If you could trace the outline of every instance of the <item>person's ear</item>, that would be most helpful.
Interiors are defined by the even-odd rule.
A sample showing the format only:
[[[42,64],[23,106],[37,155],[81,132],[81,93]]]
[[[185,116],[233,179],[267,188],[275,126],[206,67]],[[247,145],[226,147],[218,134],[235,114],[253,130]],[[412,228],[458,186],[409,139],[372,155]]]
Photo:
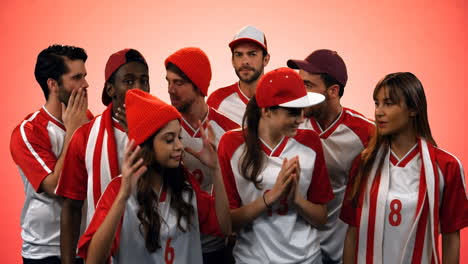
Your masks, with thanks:
[[[270,58],[270,54],[266,54],[263,59],[263,67],[266,67],[268,65]]]
[[[106,82],[105,85],[105,90],[108,96],[112,98],[114,97],[116,92],[114,87],[115,86],[108,82]]]
[[[269,108],[261,108],[261,116],[263,117],[270,118],[272,113],[271,109]]]
[[[327,88],[328,97],[331,98],[339,98],[339,94],[340,86],[337,84],[335,84]]]
[[[58,83],[55,79],[51,78],[48,78],[47,80],[47,84],[49,91],[49,93],[53,93],[57,94],[58,92],[59,87]]]

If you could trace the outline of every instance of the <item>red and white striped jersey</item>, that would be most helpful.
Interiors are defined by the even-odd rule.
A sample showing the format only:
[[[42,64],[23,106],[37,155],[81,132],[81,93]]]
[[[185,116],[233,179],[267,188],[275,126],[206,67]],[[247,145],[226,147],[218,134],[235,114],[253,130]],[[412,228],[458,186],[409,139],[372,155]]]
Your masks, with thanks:
[[[355,158],[366,146],[374,132],[375,128],[374,122],[369,120],[361,114],[353,110],[343,107],[341,113],[334,123],[330,125],[327,129],[323,130],[315,119],[306,119],[301,128],[311,129],[319,133],[320,139],[322,143],[325,159],[335,198],[327,204],[328,214],[328,220],[326,225],[319,232],[321,243],[322,254],[326,254],[326,258],[339,262],[342,258],[342,254],[347,227],[347,225],[339,219],[340,211],[344,196],[349,173],[352,163]]]
[[[421,188],[421,174],[422,160],[419,148],[415,145],[400,161],[393,153],[390,153],[389,188],[386,194],[385,212],[382,249],[383,263],[430,263],[434,260],[432,254],[431,235],[425,227],[431,224],[427,212],[419,216],[423,224],[423,229],[412,230],[417,213],[418,198]],[[435,160],[439,176],[439,185],[440,192],[438,213],[440,221],[440,233],[448,233],[457,231],[468,226],[468,204],[462,164],[455,156],[439,148],[435,148]],[[349,200],[345,200],[340,218],[352,226],[359,226],[361,208],[355,208]],[[354,178],[359,167],[359,157],[354,164],[350,176]],[[367,252],[355,252],[365,257]],[[403,255],[404,250],[411,253]],[[368,245],[367,249],[373,247]],[[419,260],[414,262],[415,258]]]
[[[200,184],[201,189],[211,194],[213,186],[213,176],[211,172],[211,169],[202,163],[195,157],[188,153],[185,153],[183,159],[185,168],[191,172]],[[217,147],[221,137],[225,132],[239,127],[240,126],[221,113],[210,107],[208,107],[208,112],[206,117],[202,122],[203,129],[207,127],[208,120],[214,132],[215,140],[215,146]],[[182,116],[182,143],[185,147],[189,147],[196,151],[200,151],[203,145],[201,134],[199,129],[193,129],[187,121]],[[202,236],[203,252],[212,252],[221,248],[224,247],[224,239],[217,237]]]
[[[63,123],[54,117],[43,107],[38,111],[28,115],[13,131],[11,138],[10,147],[12,157],[18,167],[24,185],[25,199],[21,216],[21,235],[23,240],[22,251],[23,258],[39,259],[51,256],[60,256],[60,220],[61,204],[58,199],[54,199],[44,192],[38,193],[41,182],[50,174],[54,171],[55,165],[63,147],[63,143],[66,131]]]
[[[105,132],[101,139],[98,135],[102,125],[101,120],[104,116],[102,115],[97,117],[92,121],[76,130],[72,138],[66,155],[62,172],[56,191],[57,195],[76,200],[86,200],[87,204],[86,224],[88,225],[94,212],[95,207],[101,195],[104,191],[111,180],[119,174],[125,147],[128,141],[128,137],[116,120],[112,118],[112,129],[115,140],[115,146],[108,145],[108,139],[109,133]],[[98,144],[100,140],[102,147],[100,150],[101,158],[97,163],[93,163],[96,153],[95,149]],[[100,177],[94,176],[96,169],[100,170]],[[116,161],[112,162],[112,157],[117,151]],[[111,171],[117,171],[116,175],[111,176]],[[98,168],[94,168],[97,164]]]
[[[223,114],[214,109],[215,108],[208,107],[208,114],[202,122],[203,129],[205,129],[209,121],[214,133],[215,139],[215,145],[217,148],[221,136],[227,131],[234,129],[239,128],[239,125],[228,118]],[[185,168],[191,172],[198,181],[202,189],[211,194],[212,188],[212,179],[211,170],[196,158],[188,153],[184,153],[183,159]],[[182,125],[182,142],[185,147],[189,147],[196,151],[200,151],[202,147],[202,140],[200,130],[192,128],[188,122],[182,117],[181,127]]]
[[[229,118],[241,126],[243,116],[245,112],[247,103],[250,100],[241,90],[238,83],[222,88],[217,89],[208,97],[207,102],[208,105],[224,114]]]
[[[181,231],[177,225],[177,212],[170,207],[170,197],[171,193],[165,189],[162,190],[159,199],[158,209],[162,222],[160,234],[160,242],[161,248],[152,253],[148,252],[145,246],[145,240],[140,230],[141,226],[137,214],[139,206],[135,195],[132,195],[127,202],[124,214],[116,234],[111,251],[111,255],[114,263],[135,263],[136,259],[139,263],[197,263],[202,264],[202,256],[200,238],[200,233],[220,236],[221,232],[215,210],[214,198],[200,189],[196,180],[189,176],[188,180],[193,189],[192,198],[186,193],[184,195],[184,200],[192,204],[195,210],[195,217],[188,232]],[[80,238],[78,254],[84,258],[87,254],[88,246],[93,236],[105,219],[119,191],[121,182],[121,177],[116,177],[111,182],[102,196],[97,206],[96,211],[90,224],[84,235]],[[182,224],[186,229],[188,225],[185,219],[182,219]]]
[[[298,190],[308,201],[319,204],[324,204],[330,201],[333,196],[323,155],[322,148],[318,135],[312,131],[299,129],[296,136],[292,138],[285,137],[274,149],[270,149],[266,144],[262,143],[262,149],[265,155],[265,165],[259,176],[262,180],[261,186],[262,190],[258,190],[251,181],[246,180],[242,175],[239,168],[241,155],[245,148],[245,144],[242,130],[233,130],[226,133],[221,139],[218,150],[218,154],[231,209],[239,208],[252,202],[260,197],[274,186],[284,158],[290,159],[298,155],[301,168]],[[300,216],[295,207],[284,199],[273,204],[271,209],[261,215],[238,233],[238,239],[233,253],[237,263],[310,263],[316,260],[321,260],[319,242],[316,229]]]
[[[10,143],[10,149],[13,160],[17,165],[23,182],[25,194],[25,200],[22,211],[21,218],[21,226],[22,230],[21,235],[23,240],[22,251],[23,258],[40,259],[52,256],[60,256],[60,214],[62,205],[60,201],[50,196],[44,192],[38,193],[42,181],[49,175],[54,172],[56,163],[62,151],[66,132],[62,122],[50,114],[44,106],[36,112],[30,114],[18,125],[13,130]],[[92,114],[88,110],[87,114],[88,118],[92,119]]]

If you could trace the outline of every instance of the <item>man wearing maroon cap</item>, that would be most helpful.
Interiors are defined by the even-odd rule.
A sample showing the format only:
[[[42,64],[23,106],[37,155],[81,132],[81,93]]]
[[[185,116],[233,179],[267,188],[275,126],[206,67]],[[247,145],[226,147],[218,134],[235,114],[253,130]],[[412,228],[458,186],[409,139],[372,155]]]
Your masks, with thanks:
[[[264,33],[258,29],[252,26],[246,26],[237,33],[229,44],[232,54],[232,64],[236,73],[240,80],[234,84],[217,90],[210,95],[207,101],[208,105],[224,113],[236,123],[241,124],[248,100],[254,95],[258,80],[262,76],[270,58],[267,47],[267,42]]]
[[[126,124],[125,117],[119,113],[119,109],[123,109],[126,91],[132,89],[140,89],[147,92],[150,90],[149,83],[148,66],[143,56],[137,51],[133,49],[124,49],[111,55],[107,62],[105,70],[105,82],[102,94],[102,103],[107,106],[105,111],[90,122],[77,130],[71,140],[60,179],[55,193],[65,198],[61,216],[61,245],[62,263],[71,263],[76,254],[77,242],[80,234],[81,212],[85,199],[87,202],[86,225],[88,225],[101,194],[112,179],[120,174],[120,165],[122,161],[124,150],[128,140],[125,130]]]
[[[239,127],[236,123],[231,120],[221,113],[206,104],[204,98],[207,94],[212,75],[210,63],[208,57],[201,49],[193,47],[179,49],[165,60],[166,76],[171,103],[182,115],[181,122],[182,131],[181,133],[183,145],[190,148],[195,151],[201,151],[203,144],[200,128],[201,125],[205,130],[209,122],[216,147],[221,137],[225,132]],[[228,257],[229,255],[224,243],[225,239],[217,237],[202,235],[203,260],[205,264],[214,263],[229,263]],[[213,187],[213,175],[209,167],[203,164],[196,157],[186,152],[183,158],[184,165],[195,177],[203,190],[211,194]]]
[[[343,60],[336,51],[323,49],[314,51],[304,60],[288,60],[287,64],[290,68],[299,69],[299,73],[308,91],[322,94],[326,97],[323,103],[305,109],[304,114],[306,118],[303,127],[314,130],[319,134],[323,147],[327,167],[335,198],[327,204],[328,210],[328,221],[324,229],[319,231],[323,263],[341,263],[343,247],[347,226],[339,217],[349,172],[354,159],[366,146],[374,130],[374,123],[362,115],[355,111],[341,106],[340,99],[343,95],[348,76],[346,67]]]

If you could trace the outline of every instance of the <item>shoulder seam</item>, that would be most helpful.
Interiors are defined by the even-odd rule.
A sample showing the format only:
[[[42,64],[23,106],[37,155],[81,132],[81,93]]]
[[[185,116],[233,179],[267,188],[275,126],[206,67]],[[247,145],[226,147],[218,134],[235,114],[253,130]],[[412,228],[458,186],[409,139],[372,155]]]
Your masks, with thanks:
[[[25,124],[35,119],[36,117],[40,112],[41,111],[36,111],[28,120],[24,120],[21,124],[20,127],[20,131],[22,139],[26,146],[39,163],[48,174],[52,173],[52,171],[46,164],[42,159],[37,153],[29,142],[27,138],[26,133],[24,129]]]
[[[367,118],[359,114],[354,113],[348,110],[346,110],[346,113],[354,117],[359,118],[375,126],[375,123]]]

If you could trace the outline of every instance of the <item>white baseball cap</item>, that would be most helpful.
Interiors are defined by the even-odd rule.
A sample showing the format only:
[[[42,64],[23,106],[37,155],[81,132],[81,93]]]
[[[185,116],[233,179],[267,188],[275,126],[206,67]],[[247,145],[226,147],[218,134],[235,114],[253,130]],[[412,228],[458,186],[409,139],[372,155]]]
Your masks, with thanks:
[[[229,46],[232,50],[235,45],[241,42],[250,41],[255,43],[259,45],[266,51],[268,51],[267,47],[267,43],[265,35],[263,32],[256,28],[248,25],[248,26],[243,27],[238,33],[236,33],[233,39],[229,44]]]

